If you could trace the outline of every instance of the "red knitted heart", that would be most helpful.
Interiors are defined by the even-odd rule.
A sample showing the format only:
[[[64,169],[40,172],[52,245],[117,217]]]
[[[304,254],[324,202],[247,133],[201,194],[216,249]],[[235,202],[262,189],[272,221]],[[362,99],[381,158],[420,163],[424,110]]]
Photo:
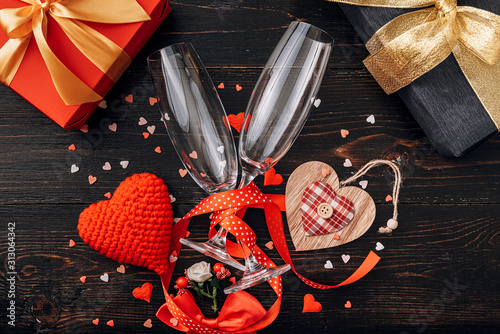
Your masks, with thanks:
[[[173,217],[173,212],[167,187],[161,179],[152,174],[146,173],[142,174],[136,174],[123,181],[116,190],[111,199],[92,204],[80,214],[78,228],[81,238],[93,248],[106,256],[119,262],[145,267],[155,271],[159,274],[164,273],[167,269]]]

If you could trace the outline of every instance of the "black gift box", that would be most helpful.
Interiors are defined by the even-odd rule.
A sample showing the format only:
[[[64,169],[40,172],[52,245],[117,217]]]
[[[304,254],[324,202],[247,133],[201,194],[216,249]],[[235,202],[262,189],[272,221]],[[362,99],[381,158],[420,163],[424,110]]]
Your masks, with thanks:
[[[499,131],[466,79],[453,55],[450,55],[447,59],[430,71],[423,75],[407,86],[400,89],[398,93],[414,117],[437,150],[443,157],[459,157],[472,150],[485,140]],[[394,9],[340,4],[341,8],[361,38],[365,43],[373,36],[375,32],[391,20],[402,14],[419,9]],[[496,14],[500,14],[500,1],[484,0],[458,0],[458,6],[470,6],[489,11]],[[492,85],[499,85],[500,83],[492,83]]]

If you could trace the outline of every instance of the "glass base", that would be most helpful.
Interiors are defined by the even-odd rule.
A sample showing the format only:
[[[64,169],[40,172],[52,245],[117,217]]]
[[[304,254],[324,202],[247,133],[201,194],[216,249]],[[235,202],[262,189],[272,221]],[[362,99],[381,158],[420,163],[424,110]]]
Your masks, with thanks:
[[[227,253],[225,249],[222,249],[214,245],[212,245],[206,242],[202,243],[196,242],[181,238],[180,241],[183,245],[187,246],[205,255],[213,258],[221,262],[239,270],[245,271],[246,267],[234,259]]]
[[[249,288],[264,282],[277,276],[281,275],[286,272],[291,268],[289,264],[285,264],[287,265],[283,265],[270,268],[260,265],[258,266],[262,268],[245,275],[238,281],[234,284],[229,286],[224,289],[224,293],[228,294]]]

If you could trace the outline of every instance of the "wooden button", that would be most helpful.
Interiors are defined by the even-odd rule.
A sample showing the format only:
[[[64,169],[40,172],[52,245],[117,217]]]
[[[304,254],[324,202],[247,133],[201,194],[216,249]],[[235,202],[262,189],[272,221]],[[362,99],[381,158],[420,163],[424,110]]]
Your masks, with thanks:
[[[317,209],[317,212],[321,218],[326,219],[330,218],[333,214],[333,207],[329,204],[327,203],[323,203],[319,205]]]

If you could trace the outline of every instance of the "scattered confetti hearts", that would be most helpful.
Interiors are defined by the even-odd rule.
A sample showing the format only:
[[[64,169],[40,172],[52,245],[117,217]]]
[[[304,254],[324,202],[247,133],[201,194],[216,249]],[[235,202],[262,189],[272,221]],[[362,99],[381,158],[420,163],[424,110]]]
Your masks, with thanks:
[[[84,133],[88,133],[89,129],[88,130],[88,126],[87,124],[83,124],[81,128],[80,127],[80,131]]]
[[[71,173],[75,173],[79,171],[79,167],[74,164],[71,166]]]
[[[153,285],[151,283],[147,282],[140,287],[135,288],[132,293],[135,298],[139,299],[144,300],[149,303],[150,301],[151,294],[153,289]]]
[[[236,87],[236,91],[241,91],[243,89],[242,86],[241,86],[238,84],[236,84],[235,89]]]
[[[170,203],[174,203],[176,200],[176,199],[173,195],[169,194],[170,199]]]
[[[126,273],[125,272],[125,268],[123,264],[119,266],[116,270],[118,272],[122,274]]]
[[[389,202],[393,200],[392,196],[391,195],[387,195],[385,199],[386,202]]]
[[[178,321],[176,318],[172,318],[171,317],[170,322],[174,327],[178,325],[179,322]]]
[[[271,185],[280,185],[283,181],[283,177],[279,174],[277,174],[274,168],[270,168],[264,175],[264,186]]]
[[[333,237],[334,240],[340,240],[340,236],[337,234],[336,233]]]
[[[111,170],[111,166],[109,162],[105,162],[105,163],[102,168],[102,169],[107,171]]]
[[[104,194],[104,198],[105,197],[109,199],[111,198],[111,194],[112,193],[108,192]]]
[[[114,320],[109,320],[106,324],[111,327],[114,327]]]
[[[148,132],[144,132],[142,133],[145,140],[146,139],[150,136],[150,133]]]
[[[147,328],[152,328],[153,324],[152,326],[152,321],[151,319],[147,319],[144,323],[143,326]]]
[[[328,259],[324,265],[324,268],[327,269],[332,269],[333,267],[333,265],[331,261],[329,260]]]
[[[172,263],[176,262],[178,258],[177,255],[177,254],[175,251],[171,253],[169,257],[169,262]]]
[[[341,257],[344,263],[346,263],[350,260],[350,256],[345,254],[344,253]]]
[[[140,117],[139,120],[138,125],[142,126],[143,125],[147,124],[147,120],[143,117]]]
[[[224,89],[225,88],[224,83],[220,83],[218,86],[218,89]]]
[[[367,180],[363,180],[359,182],[359,185],[363,188],[361,189],[366,189],[367,185],[368,185],[368,181]]]
[[[125,101],[129,103],[133,103],[133,96],[134,95],[130,94],[129,95],[125,97]]]
[[[152,125],[147,127],[147,131],[151,134],[152,134],[154,133],[156,128],[155,125]]]
[[[307,313],[312,312],[316,313],[321,311],[322,307],[321,303],[320,303],[316,301],[315,300],[314,296],[310,294],[306,294],[304,297],[304,304],[303,308],[302,313]]]
[[[186,173],[187,175],[187,170],[185,169],[179,169],[179,173],[181,177],[185,177]]]
[[[351,308],[352,306],[351,302],[349,301],[347,301],[344,306],[346,308]]]
[[[99,104],[98,106],[103,109],[106,109],[107,108],[107,104],[106,100],[102,100]]]
[[[69,243],[69,247],[74,247],[76,244],[74,240],[70,239]]]
[[[69,150],[74,151],[76,150],[76,146],[73,144],[71,144],[68,148]]]
[[[341,136],[342,138],[346,138],[349,134],[349,131],[345,129],[341,129]]]
[[[383,250],[385,248],[383,244],[379,242],[377,242],[376,245],[375,249],[378,251]]]
[[[223,154],[225,149],[224,146],[219,146],[217,149],[217,151],[221,153],[222,154]]]
[[[90,185],[94,184],[97,180],[97,177],[95,177],[91,175],[88,176],[88,181]]]
[[[82,276],[81,278],[80,276],[80,280],[82,283],[86,283],[87,276],[86,278],[86,276]]]
[[[161,154],[161,148],[162,147],[158,146],[155,148],[155,152],[159,154]]]
[[[116,132],[117,130],[117,125],[118,124],[114,123],[108,126],[109,130],[113,131],[111,132]]]
[[[124,170],[125,169],[128,167],[129,163],[129,161],[121,161],[120,164]]]
[[[100,278],[102,281],[107,282],[109,281],[109,275],[106,273],[102,275],[101,274]]]
[[[321,99],[316,99],[313,104],[315,104],[313,105],[317,108],[319,107],[321,103]]]
[[[345,161],[343,165],[344,167],[349,168],[347,167],[352,167],[352,161],[351,163],[350,159],[345,159]]]
[[[158,101],[158,99],[153,97],[149,97],[149,102],[151,106],[155,105]]]
[[[273,243],[274,242],[270,241],[265,244],[266,248],[271,249],[275,248],[273,247]]]
[[[373,124],[375,123],[375,119],[374,115],[370,115],[366,120],[367,122]]]
[[[330,173],[331,172],[327,169],[326,168],[322,168],[322,177],[325,177],[329,175]]]
[[[99,318],[95,318],[97,319],[92,320],[92,322],[94,325],[98,325],[99,323]]]
[[[189,157],[191,157],[193,159],[197,159],[198,157],[197,152],[195,151],[191,151],[193,152],[189,153]]]

